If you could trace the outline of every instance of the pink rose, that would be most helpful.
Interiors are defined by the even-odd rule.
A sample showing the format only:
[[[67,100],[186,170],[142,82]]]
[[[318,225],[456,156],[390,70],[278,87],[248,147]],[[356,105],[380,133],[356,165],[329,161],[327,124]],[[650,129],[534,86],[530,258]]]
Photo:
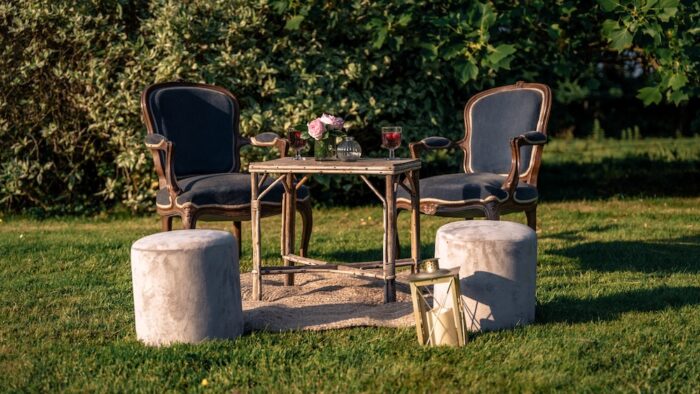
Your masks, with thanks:
[[[325,128],[324,124],[321,119],[318,118],[314,120],[307,124],[308,130],[309,135],[313,138],[317,140],[320,140],[325,132]]]
[[[338,130],[342,129],[344,124],[344,120],[342,118],[327,114],[324,113],[320,119],[320,121],[334,129],[338,129]]]

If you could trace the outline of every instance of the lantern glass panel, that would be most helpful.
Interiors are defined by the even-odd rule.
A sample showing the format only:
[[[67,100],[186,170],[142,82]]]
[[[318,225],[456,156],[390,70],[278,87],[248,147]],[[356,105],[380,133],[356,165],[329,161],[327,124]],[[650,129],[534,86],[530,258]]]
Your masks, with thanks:
[[[461,346],[465,344],[466,338],[465,326],[462,311],[458,277],[448,271],[425,273],[413,275],[409,280],[411,287],[418,339],[421,344],[433,346],[445,345],[454,346]],[[441,299],[436,298],[432,290],[433,286],[447,286],[447,290]]]

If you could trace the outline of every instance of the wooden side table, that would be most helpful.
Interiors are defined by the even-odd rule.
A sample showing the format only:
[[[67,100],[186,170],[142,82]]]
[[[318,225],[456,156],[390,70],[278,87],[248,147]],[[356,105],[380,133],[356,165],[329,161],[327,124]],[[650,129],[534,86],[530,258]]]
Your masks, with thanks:
[[[419,179],[420,159],[406,159],[390,160],[375,158],[361,159],[355,162],[329,161],[317,161],[311,158],[296,160],[292,158],[281,158],[272,161],[250,163],[249,168],[251,175],[251,210],[253,262],[253,300],[262,299],[262,275],[279,274],[286,274],[285,285],[293,285],[294,273],[311,272],[329,272],[383,279],[385,283],[384,290],[384,302],[396,302],[395,271],[396,266],[411,266],[416,273],[420,257],[420,244]],[[331,263],[294,254],[295,228],[296,190],[314,174],[357,175],[364,181],[383,203],[384,240],[382,261],[354,263]],[[283,210],[282,255],[284,266],[261,267],[260,219],[260,203],[264,195],[278,182],[284,186]],[[396,259],[397,222],[396,193],[398,187],[406,188],[411,197],[411,259]],[[372,175],[384,176],[385,180],[384,194],[380,192],[366,177]],[[279,174],[276,180],[263,190],[261,188],[264,181],[270,174]],[[295,177],[296,173],[305,175],[297,182]],[[381,273],[370,271],[379,268],[383,269]],[[400,181],[402,176],[406,177],[407,182]]]

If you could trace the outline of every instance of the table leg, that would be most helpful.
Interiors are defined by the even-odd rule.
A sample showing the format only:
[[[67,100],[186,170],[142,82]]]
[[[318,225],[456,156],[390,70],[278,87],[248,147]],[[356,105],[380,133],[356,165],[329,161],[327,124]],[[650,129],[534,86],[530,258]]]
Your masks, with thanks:
[[[295,225],[296,203],[296,192],[294,182],[294,176],[292,173],[288,173],[284,181],[285,183],[284,210],[284,232],[283,236],[284,242],[284,248],[283,252],[285,255],[295,253]],[[284,282],[285,286],[290,286],[294,285],[294,274],[286,274]],[[292,266],[294,263],[284,259],[284,266]]]
[[[258,198],[258,175],[254,172],[251,176],[251,208],[252,248],[253,267],[252,271],[253,279],[253,284],[252,297],[254,301],[260,301],[262,297],[261,255],[260,230],[260,202]]]
[[[287,224],[285,219],[286,217],[286,193],[283,193],[281,203],[281,216],[280,239],[280,253],[282,256],[285,254],[286,236],[286,226]]]
[[[421,256],[420,251],[421,246],[420,243],[420,202],[419,179],[419,170],[414,170],[409,172],[409,180],[413,193],[411,203],[412,203],[411,222],[411,253],[414,264],[412,268],[412,273],[417,273],[419,268],[420,260]]]
[[[385,181],[385,221],[386,225],[384,233],[384,253],[385,259],[383,263],[383,270],[385,283],[384,288],[384,303],[396,302],[395,273],[396,250],[395,246],[396,242],[396,193],[394,188],[395,178],[393,175],[387,175]]]

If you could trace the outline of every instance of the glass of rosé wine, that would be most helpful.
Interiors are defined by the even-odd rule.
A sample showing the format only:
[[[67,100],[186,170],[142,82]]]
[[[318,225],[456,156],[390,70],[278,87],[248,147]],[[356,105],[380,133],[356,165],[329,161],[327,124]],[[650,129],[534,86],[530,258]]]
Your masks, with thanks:
[[[382,133],[382,147],[389,150],[389,156],[388,160],[392,160],[395,159],[395,155],[394,151],[401,145],[402,127],[396,126],[388,126],[386,127],[382,127],[381,131]]]

